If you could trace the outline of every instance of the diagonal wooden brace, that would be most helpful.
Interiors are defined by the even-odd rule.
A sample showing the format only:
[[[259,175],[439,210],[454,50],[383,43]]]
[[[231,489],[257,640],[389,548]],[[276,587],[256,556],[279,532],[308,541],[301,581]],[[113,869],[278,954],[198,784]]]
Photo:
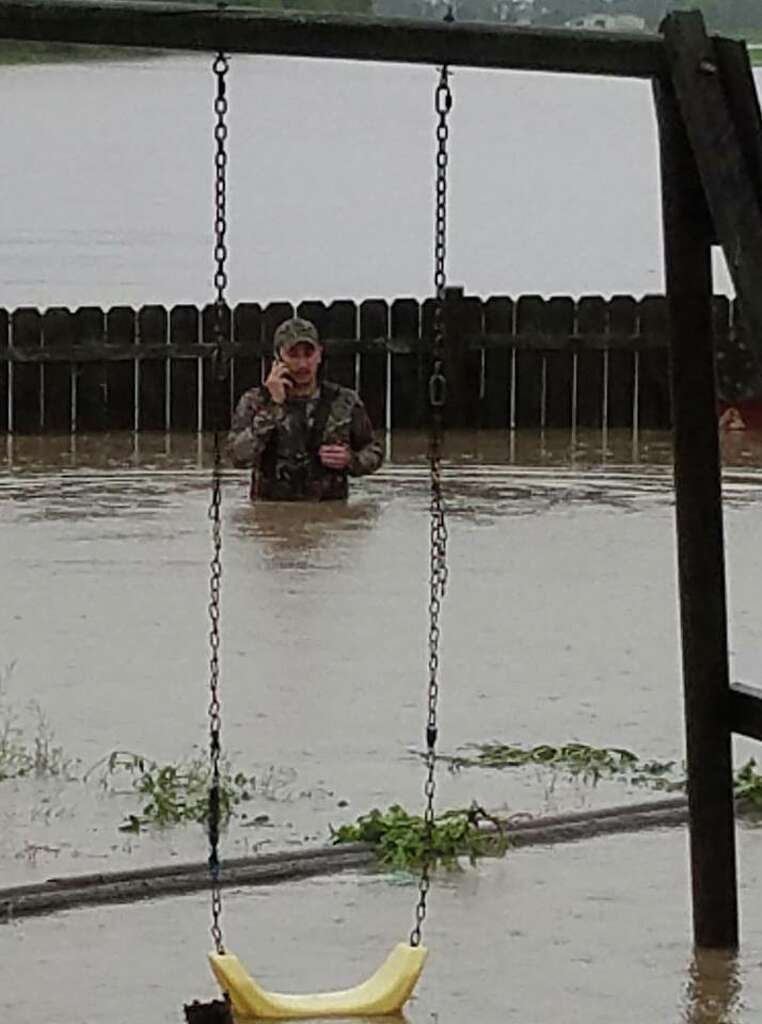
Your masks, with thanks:
[[[668,14],[661,25],[672,83],[698,169],[717,239],[722,247],[748,329],[751,349],[762,367],[762,253],[762,120],[745,49],[729,40],[716,40],[708,37],[700,11]]]

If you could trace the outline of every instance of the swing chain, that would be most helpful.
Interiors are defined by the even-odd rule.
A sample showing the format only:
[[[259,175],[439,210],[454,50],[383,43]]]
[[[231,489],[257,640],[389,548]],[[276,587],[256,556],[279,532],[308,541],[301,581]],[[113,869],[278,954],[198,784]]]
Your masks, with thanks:
[[[227,166],[228,162],[227,147],[228,129],[226,121],[228,106],[226,81],[229,68],[229,58],[221,50],[216,56],[213,63],[213,72],[216,78],[216,94],[214,104],[215,119],[214,136],[216,146],[214,163],[215,171],[214,198],[215,202],[214,231],[214,259],[215,263],[214,284],[216,295],[214,307],[213,334],[215,345],[212,361],[212,382],[221,383],[227,379],[227,363],[225,358],[224,343],[226,339],[226,307],[225,292],[228,282],[226,267],[227,254]]]
[[[449,68],[445,65],[441,70],[439,82],[435,94],[435,109],[438,114],[436,168],[435,271],[434,279],[436,294],[433,323],[433,364],[429,384],[429,395],[431,410],[431,430],[429,448],[430,482],[430,540],[428,698],[426,729],[426,764],[423,859],[415,917],[415,925],[410,936],[411,947],[420,946],[427,909],[427,899],[430,888],[433,853],[434,812],[438,698],[439,694],[439,646],[441,631],[439,621],[447,579],[447,532],[442,493],[441,464],[442,434],[442,413],[447,394],[446,379],[444,372],[446,267],[447,214],[448,116],[452,107],[452,95],[449,83]]]
[[[212,367],[212,386],[214,390],[214,421],[212,494],[209,510],[213,552],[210,564],[210,600],[209,604],[210,634],[210,684],[209,723],[211,774],[208,812],[209,864],[212,896],[211,910],[212,918],[211,933],[217,954],[224,953],[221,919],[222,909],[219,849],[221,806],[220,760],[221,756],[221,717],[219,652],[220,648],[220,609],[222,564],[221,560],[222,546],[221,513],[222,485],[221,414],[227,371],[224,351],[227,277],[226,269],[227,249],[226,245],[227,217],[226,205],[227,135],[226,115],[228,108],[226,93],[226,77],[229,67],[228,57],[220,51],[214,59],[213,68],[217,86],[214,108],[216,116],[214,135],[216,143],[215,161],[214,224],[215,245],[214,250],[215,268],[214,283],[216,291],[213,327],[215,345]]]

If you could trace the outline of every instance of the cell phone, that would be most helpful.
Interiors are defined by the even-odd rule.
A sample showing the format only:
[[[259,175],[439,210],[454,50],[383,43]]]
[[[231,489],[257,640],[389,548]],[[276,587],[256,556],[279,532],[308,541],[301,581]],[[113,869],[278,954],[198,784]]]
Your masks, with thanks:
[[[285,383],[294,386],[294,380],[290,373],[287,371],[283,377]],[[277,365],[285,368],[285,363],[281,360],[277,360]]]

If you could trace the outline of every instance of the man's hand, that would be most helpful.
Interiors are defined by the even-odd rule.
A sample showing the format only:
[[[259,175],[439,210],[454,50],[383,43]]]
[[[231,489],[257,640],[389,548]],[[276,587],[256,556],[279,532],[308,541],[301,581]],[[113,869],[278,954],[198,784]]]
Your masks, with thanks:
[[[273,364],[264,384],[272,399],[277,404],[282,404],[286,401],[290,388],[293,387],[293,381],[285,364],[276,360]]]
[[[349,446],[345,444],[323,444],[318,450],[318,455],[323,466],[329,469],[340,471],[346,469],[349,464],[351,455]]]

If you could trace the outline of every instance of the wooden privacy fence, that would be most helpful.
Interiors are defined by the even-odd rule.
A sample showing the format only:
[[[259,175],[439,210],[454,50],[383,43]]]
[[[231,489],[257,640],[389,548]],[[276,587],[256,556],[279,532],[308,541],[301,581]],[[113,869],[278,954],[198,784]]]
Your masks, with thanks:
[[[476,428],[551,428],[592,427],[667,428],[670,424],[667,317],[665,296],[631,297],[492,297],[486,300],[449,288],[446,303],[449,425]],[[147,305],[137,310],[128,307],[0,311],[0,430],[15,433],[108,431],[198,431],[210,423],[209,379],[212,347],[212,307]],[[330,378],[359,390],[377,428],[413,428],[425,425],[433,301],[402,298],[389,302],[381,300],[257,304],[246,302],[227,312],[226,325],[230,364],[230,408],[243,390],[260,383],[270,361],[272,335],[279,322],[295,313],[315,321],[326,344],[326,369]],[[731,399],[748,390],[751,371],[739,338],[738,313],[725,297],[715,298],[715,327],[722,391]]]

